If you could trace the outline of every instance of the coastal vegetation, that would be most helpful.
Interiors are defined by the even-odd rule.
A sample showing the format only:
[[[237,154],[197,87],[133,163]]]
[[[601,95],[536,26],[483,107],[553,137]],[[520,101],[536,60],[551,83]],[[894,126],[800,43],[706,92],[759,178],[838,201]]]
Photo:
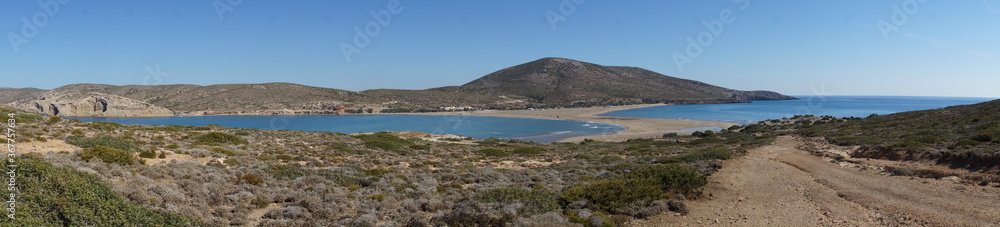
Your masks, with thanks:
[[[687,212],[683,201],[699,198],[707,177],[722,165],[720,161],[767,143],[771,136],[755,136],[733,130],[699,137],[679,135],[668,138],[637,139],[621,142],[586,141],[579,143],[559,143],[545,144],[515,140],[465,138],[433,141],[403,133],[388,132],[348,135],[337,133],[225,128],[221,126],[156,126],[86,123],[74,120],[46,121],[38,115],[34,121],[19,122],[23,141],[67,142],[65,147],[30,152],[18,160],[51,167],[66,174],[60,188],[102,187],[119,199],[107,197],[118,211],[140,212],[149,217],[142,225],[248,225],[281,226],[310,224],[331,225],[524,225],[576,223],[618,225],[633,219],[669,212]],[[20,190],[26,215],[52,203],[44,199],[51,190]],[[33,223],[41,225],[71,225],[92,222],[49,218],[41,211]],[[66,201],[83,205],[59,206],[74,212],[101,212],[103,205],[94,207],[82,202]],[[132,220],[126,216],[118,220],[100,219],[99,223],[115,223]],[[33,115],[18,111],[17,117]]]
[[[687,213],[686,201],[705,197],[703,187],[724,161],[773,142],[779,135],[796,135],[823,140],[836,145],[857,147],[851,157],[934,162],[995,175],[999,126],[1000,100],[986,103],[863,118],[840,118],[825,116],[800,116],[689,134],[668,133],[656,138],[642,138],[616,142],[587,140],[577,143],[540,143],[506,139],[438,138],[417,133],[391,132],[356,134],[227,128],[218,125],[200,126],[154,126],[93,123],[43,117],[11,109],[20,120],[17,142],[67,143],[52,150],[40,150],[20,156],[19,174],[27,179],[19,200],[25,215],[40,210],[53,210],[67,214],[114,212],[91,219],[67,219],[55,214],[43,212],[24,218],[38,225],[69,225],[93,223],[142,223],[146,225],[246,225],[279,226],[314,224],[331,225],[493,226],[498,225],[526,226],[575,224],[613,226],[667,212]],[[54,193],[75,193],[72,188],[98,188],[83,199],[50,201]],[[924,176],[927,172],[917,167],[885,167],[888,174],[900,176]],[[146,215],[150,218],[137,221],[116,215]],[[59,183],[38,177],[59,175]],[[95,205],[89,196],[98,196],[104,205]],[[987,184],[1000,178],[981,178]]]
[[[111,188],[106,180],[96,175],[65,166],[60,167],[49,163],[36,154],[27,154],[18,158],[16,167],[0,166],[0,172],[16,171],[19,191],[15,213],[15,219],[5,218],[0,222],[2,226],[203,226],[203,223],[190,217],[161,209],[151,208],[134,203]],[[119,165],[110,168],[121,168]]]
[[[907,112],[881,116],[874,115],[864,118],[851,118],[841,122],[826,123],[822,121],[802,122],[795,133],[810,136],[821,136],[827,138],[831,143],[850,146],[861,146],[860,150],[854,153],[855,157],[881,158],[893,160],[928,160],[955,167],[978,170],[989,170],[1000,164],[1000,129],[1000,104],[1000,100],[976,104],[955,106],[939,109]]]
[[[843,161],[847,158],[864,159],[879,159],[899,162],[894,165],[878,164],[888,173],[894,175],[936,178],[959,175],[967,181],[983,185],[989,185],[993,182],[1000,183],[1000,139],[1000,114],[1000,99],[976,104],[954,106],[937,109],[905,112],[886,115],[872,115],[863,118],[857,117],[840,118],[829,116],[817,116],[807,115],[781,119],[773,119],[742,127],[737,127],[729,129],[753,134],[796,135],[822,142],[820,144],[812,143],[811,149],[820,153],[818,146],[840,146],[846,155],[833,155],[834,161]],[[953,170],[964,170],[964,172],[944,171],[932,166],[944,166]]]

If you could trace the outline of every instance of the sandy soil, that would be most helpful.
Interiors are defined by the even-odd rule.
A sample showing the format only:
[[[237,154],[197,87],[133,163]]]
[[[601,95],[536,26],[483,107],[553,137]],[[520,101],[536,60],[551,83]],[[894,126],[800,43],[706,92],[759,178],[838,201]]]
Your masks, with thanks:
[[[620,125],[627,129],[615,134],[606,135],[575,137],[564,139],[558,142],[579,142],[585,139],[591,139],[607,141],[622,141],[633,138],[641,138],[660,137],[665,133],[683,131],[685,129],[715,126],[725,128],[735,125],[731,123],[686,120],[656,119],[615,117],[595,115],[613,111],[656,106],[661,104],[641,105],[615,106],[607,108],[601,107],[573,108],[534,110],[503,110],[456,112],[414,113],[421,115],[451,115],[505,117],[521,118],[550,119],[584,121],[589,121]]]
[[[17,151],[19,153],[35,153],[44,154],[50,152],[75,152],[83,149],[67,143],[63,140],[51,139],[44,142],[36,141],[21,143],[18,144]],[[213,159],[209,158],[200,158],[196,159],[189,155],[176,154],[171,151],[167,151],[166,158],[146,159],[147,165],[152,165],[157,164],[168,163],[173,160],[195,160],[201,163],[207,163]]]
[[[719,172],[709,178],[710,182],[706,189],[707,198],[689,202],[690,214],[683,216],[667,214],[633,222],[632,226],[692,226],[715,225],[738,226],[863,226],[882,225],[977,226],[1000,226],[1000,188],[956,183],[952,181],[893,176],[887,176],[881,172],[841,166],[821,159],[797,148],[803,143],[791,137],[779,137],[775,144],[750,151],[747,156],[727,161]]]
[[[67,143],[63,140],[50,139],[44,142],[36,141],[21,143],[16,144],[18,153],[35,153],[44,154],[50,152],[71,152],[76,151],[81,149],[73,145]]]

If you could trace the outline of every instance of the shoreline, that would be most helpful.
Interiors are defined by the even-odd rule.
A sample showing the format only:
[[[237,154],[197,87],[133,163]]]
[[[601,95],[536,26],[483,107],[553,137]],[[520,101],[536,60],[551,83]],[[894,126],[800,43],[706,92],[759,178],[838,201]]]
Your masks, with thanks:
[[[500,117],[580,121],[590,121],[621,126],[626,129],[612,134],[573,137],[562,139],[555,142],[567,142],[576,143],[588,139],[604,141],[623,141],[628,139],[660,137],[665,133],[685,131],[685,129],[708,127],[719,127],[724,129],[736,124],[732,123],[688,120],[662,119],[638,118],[603,116],[597,115],[615,111],[667,105],[668,104],[642,104],[634,105],[603,107],[567,108],[555,109],[533,110],[499,110],[444,112],[414,113],[394,113],[385,115],[427,115]]]
[[[131,118],[183,117],[188,116],[194,117],[215,116],[320,116],[325,115],[336,116],[393,115],[422,115],[445,116],[472,116],[518,118],[578,121],[586,122],[588,121],[621,126],[626,129],[610,134],[571,137],[562,139],[554,142],[566,142],[577,143],[587,139],[618,142],[630,139],[645,138],[658,138],[666,133],[691,131],[686,129],[710,127],[719,127],[724,129],[734,125],[736,123],[688,120],[640,118],[607,116],[599,116],[597,115],[615,111],[669,105],[671,104],[638,104],[631,105],[603,107],[599,106],[575,108],[568,108],[533,110],[489,110],[442,112],[408,113],[378,113],[356,114],[272,114],[247,113],[237,114],[232,113],[218,114],[193,114],[166,116],[136,116]],[[280,111],[286,113],[296,113],[293,111]]]

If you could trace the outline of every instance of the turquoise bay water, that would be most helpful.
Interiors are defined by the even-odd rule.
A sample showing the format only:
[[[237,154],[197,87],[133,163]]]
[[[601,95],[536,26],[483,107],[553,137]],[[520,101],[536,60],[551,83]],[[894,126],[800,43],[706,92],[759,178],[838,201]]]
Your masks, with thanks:
[[[451,134],[467,136],[481,139],[490,138],[517,139],[546,143],[577,136],[612,134],[625,129],[621,126],[601,123],[574,121],[471,116],[378,115],[334,116],[330,115],[314,116],[217,116],[138,118],[75,118],[86,122],[103,121],[125,124],[168,125],[186,125],[199,126],[214,124],[228,127],[308,131],[327,131],[347,133],[389,131],[416,131],[437,134]],[[669,119],[682,119],[729,122],[747,124],[763,120],[790,117],[794,115],[828,115],[840,117],[865,117],[871,114],[886,114],[916,110],[932,109],[955,105],[970,104],[993,100],[988,98],[917,97],[851,96],[836,96],[816,97],[802,96],[800,100],[772,101],[760,101],[751,103],[660,106],[618,111],[602,114],[608,116]],[[720,130],[715,127],[690,129],[685,131],[712,129]]]
[[[346,116],[321,115],[317,116],[208,116],[141,118],[88,118],[80,117],[74,118],[86,122],[103,121],[126,124],[163,125],[180,125],[201,126],[213,124],[229,127],[283,130],[310,131],[326,131],[348,133],[390,131],[416,131],[437,134],[452,134],[472,137],[480,139],[491,138],[518,139],[546,143],[577,136],[612,134],[625,129],[621,126],[601,123],[576,121],[533,119],[467,116],[382,115],[364,115]]]
[[[819,116],[828,115],[838,117],[866,117],[872,114],[877,114],[881,115],[908,111],[933,109],[956,105],[973,104],[993,100],[994,98],[936,97],[873,96],[798,96],[799,100],[765,101],[756,101],[752,103],[682,105],[660,106],[609,112],[601,115],[608,116],[664,119],[679,119],[729,122],[743,124],[748,124],[764,120],[791,117],[795,115],[814,115]]]

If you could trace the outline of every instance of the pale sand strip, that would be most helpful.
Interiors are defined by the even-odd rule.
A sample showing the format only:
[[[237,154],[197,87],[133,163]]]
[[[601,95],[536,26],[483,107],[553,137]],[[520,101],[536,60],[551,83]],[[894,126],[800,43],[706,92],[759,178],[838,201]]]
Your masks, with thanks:
[[[634,138],[642,138],[661,137],[664,133],[681,131],[684,129],[715,126],[725,128],[735,125],[731,123],[702,121],[662,119],[632,118],[604,116],[596,116],[600,114],[620,110],[658,106],[663,104],[654,104],[652,105],[639,105],[615,106],[606,108],[602,107],[572,108],[536,110],[502,110],[480,111],[452,112],[414,113],[416,115],[451,115],[474,116],[504,117],[585,121],[589,121],[612,124],[623,126],[627,129],[614,134],[591,136],[573,137],[561,140],[558,142],[579,142],[585,139],[591,139],[605,141],[622,141]]]

